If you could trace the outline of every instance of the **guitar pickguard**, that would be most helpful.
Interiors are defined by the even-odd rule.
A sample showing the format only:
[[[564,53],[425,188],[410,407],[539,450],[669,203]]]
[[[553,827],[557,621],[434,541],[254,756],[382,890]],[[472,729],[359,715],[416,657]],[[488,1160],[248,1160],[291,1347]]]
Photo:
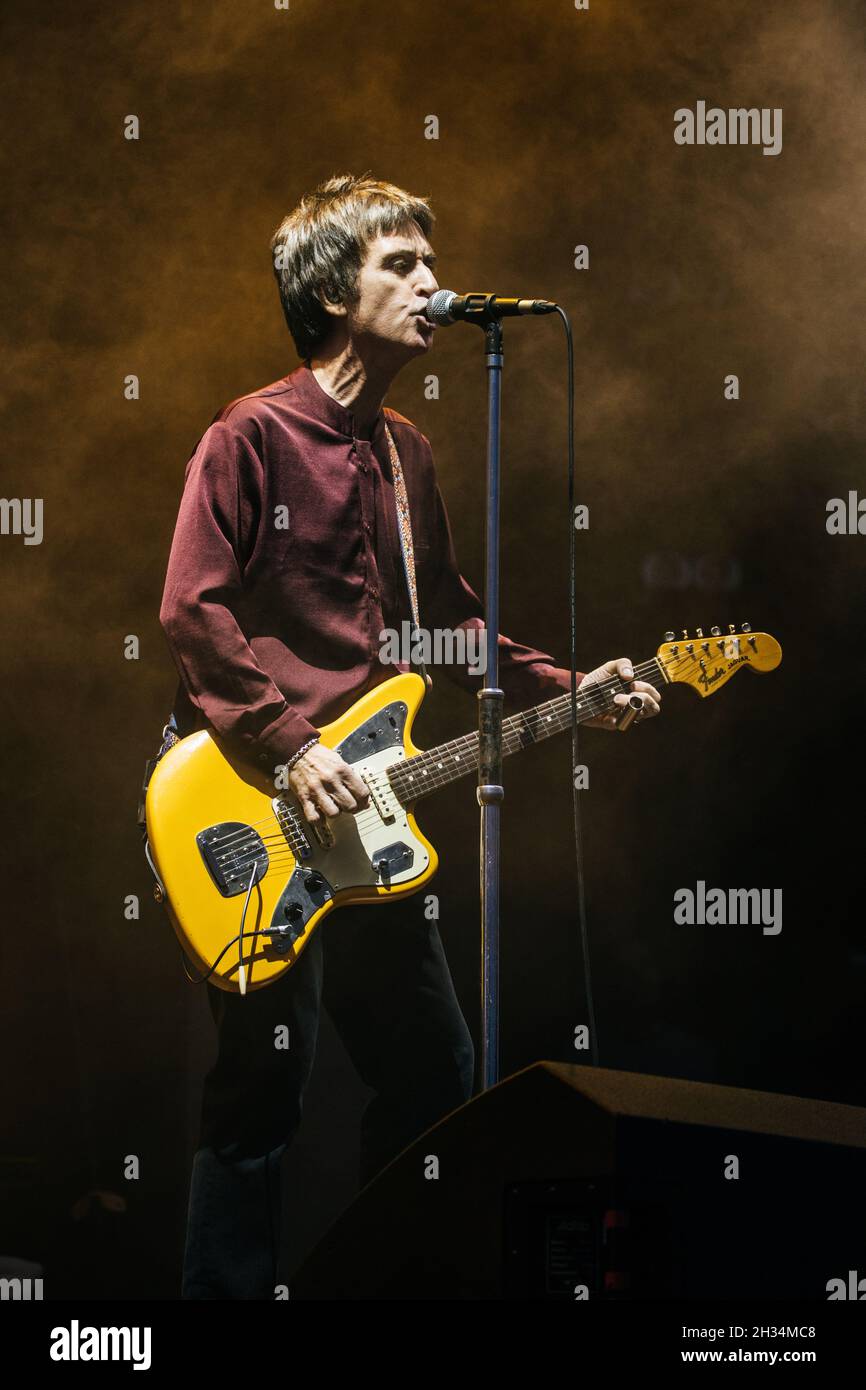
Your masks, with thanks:
[[[322,902],[339,893],[350,893],[354,889],[397,889],[412,882],[427,869],[430,857],[423,841],[414,833],[406,810],[389,785],[385,770],[406,756],[401,740],[407,712],[405,705],[387,707],[356,730],[336,749],[347,763],[346,747],[348,743],[354,771],[369,785],[372,797],[367,808],[354,815],[344,814],[327,821],[327,836],[317,837],[313,827],[306,827],[310,850],[287,884],[271,920],[273,929],[285,928],[290,919],[298,931]],[[320,880],[324,897],[305,889],[311,873],[315,884]],[[286,796],[294,812],[293,820],[306,824],[299,807]],[[366,751],[378,741],[379,751]]]
[[[404,701],[395,701],[385,706],[361,724],[339,744],[336,750],[346,763],[353,765],[386,748],[402,750],[408,708]]]

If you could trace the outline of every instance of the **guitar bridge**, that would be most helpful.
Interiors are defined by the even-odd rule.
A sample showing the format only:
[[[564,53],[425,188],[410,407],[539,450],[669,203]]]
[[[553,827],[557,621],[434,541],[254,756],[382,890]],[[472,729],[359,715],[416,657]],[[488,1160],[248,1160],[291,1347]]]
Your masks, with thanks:
[[[296,858],[303,860],[309,858],[312,853],[312,847],[308,837],[303,828],[301,818],[296,808],[282,798],[278,797],[273,799],[272,804],[277,820],[289,846]]]

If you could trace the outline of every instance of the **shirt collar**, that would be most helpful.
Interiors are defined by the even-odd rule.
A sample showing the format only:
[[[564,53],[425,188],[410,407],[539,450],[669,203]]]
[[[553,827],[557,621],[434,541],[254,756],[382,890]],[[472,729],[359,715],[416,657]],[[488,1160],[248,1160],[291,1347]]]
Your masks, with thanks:
[[[301,365],[289,377],[295,397],[304,411],[348,438],[357,439],[354,414],[328,394],[320,385],[311,369],[305,365]],[[384,437],[385,417],[381,408],[372,426],[372,441],[360,440],[375,444]]]

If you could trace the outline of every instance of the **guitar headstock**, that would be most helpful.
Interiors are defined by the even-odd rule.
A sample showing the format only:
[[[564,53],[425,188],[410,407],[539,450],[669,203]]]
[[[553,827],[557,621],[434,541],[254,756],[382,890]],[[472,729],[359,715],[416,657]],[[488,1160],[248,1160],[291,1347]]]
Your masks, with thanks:
[[[782,653],[779,643],[767,633],[752,633],[750,624],[743,623],[739,634],[731,623],[726,635],[715,625],[706,636],[700,627],[691,638],[684,629],[682,639],[677,641],[673,632],[666,632],[664,644],[658,649],[657,658],[669,681],[691,685],[702,697],[713,693],[724,685],[739,668],[746,666],[763,674],[773,670],[781,663]]]

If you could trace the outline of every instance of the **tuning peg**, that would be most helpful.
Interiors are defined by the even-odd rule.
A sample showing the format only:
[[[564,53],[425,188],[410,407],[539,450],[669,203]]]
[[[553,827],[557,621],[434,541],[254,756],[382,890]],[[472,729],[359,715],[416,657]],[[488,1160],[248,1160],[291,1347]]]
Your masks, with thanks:
[[[675,637],[675,633],[672,631],[667,631],[664,635],[664,642],[670,642],[674,641]]]
[[[751,632],[751,624],[745,622],[741,624],[741,630],[744,632]]]
[[[699,639],[703,639],[703,631],[701,627],[697,627],[696,630],[696,634]]]
[[[688,639],[688,633],[687,629],[683,629],[683,639],[684,641]]]
[[[736,630],[734,623],[728,625],[729,634],[734,635]]]
[[[710,631],[712,636],[716,637],[720,636],[720,629],[717,625],[712,627]]]

